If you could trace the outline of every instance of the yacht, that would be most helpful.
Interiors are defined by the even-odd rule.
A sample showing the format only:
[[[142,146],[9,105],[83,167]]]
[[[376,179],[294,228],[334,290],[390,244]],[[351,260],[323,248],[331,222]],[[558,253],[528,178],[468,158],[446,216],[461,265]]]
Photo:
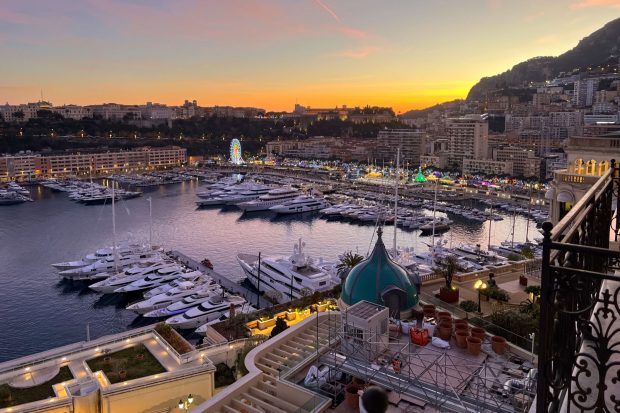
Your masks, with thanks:
[[[182,276],[170,282],[151,289],[145,292],[142,296],[147,299],[166,292],[180,285],[181,282],[189,281],[197,283],[203,283],[203,281],[210,281],[211,277],[199,271],[194,271],[187,273],[183,273]]]
[[[236,309],[241,307],[247,303],[243,297],[227,294],[222,295],[213,295],[206,301],[182,314],[168,318],[164,323],[176,328],[187,329],[196,328],[205,323],[211,321],[220,317],[225,311],[229,311],[232,307]]]
[[[151,311],[142,315],[145,317],[150,318],[170,317],[174,315],[181,314],[195,307],[208,300],[213,296],[217,295],[221,296],[223,292],[221,288],[218,284],[211,284],[203,286],[199,290],[191,295],[186,297],[181,300],[171,304],[166,307]]]
[[[60,271],[75,269],[84,267],[97,261],[108,258],[113,257],[114,247],[106,247],[97,250],[93,253],[87,255],[80,260],[52,264],[53,267]],[[142,245],[131,245],[127,243],[124,243],[117,247],[117,254],[120,256],[143,252],[151,250],[150,247]]]
[[[421,235],[431,235],[434,231],[436,234],[445,232],[449,230],[452,223],[453,223],[449,218],[439,217],[434,220],[419,227],[421,231]]]
[[[250,254],[237,254],[237,260],[252,285],[281,302],[287,302],[295,298],[299,298],[310,292],[327,290],[332,288],[341,281],[336,274],[334,263],[320,261],[316,263],[304,253],[303,248],[305,244],[300,239],[298,244],[295,244],[293,253],[290,257],[282,256],[275,256],[262,259],[260,265],[260,284],[258,274],[258,257]]]
[[[306,195],[302,195],[278,205],[273,206],[269,208],[272,211],[281,214],[290,214],[317,211],[329,207],[328,203],[325,199]]]
[[[195,333],[205,336],[207,333],[209,327],[220,322],[228,320],[231,316],[230,310],[223,312],[219,318],[212,320],[198,327],[195,331]],[[259,310],[249,305],[245,305],[239,308],[235,308],[233,317],[235,315],[244,313],[245,314],[252,313]]]
[[[126,309],[133,311],[139,314],[144,314],[167,306],[195,293],[205,285],[196,282],[188,281],[180,281],[177,286],[164,293],[159,294],[145,300],[127,306]]]
[[[191,272],[182,274],[176,273],[160,273],[158,272],[152,273],[141,279],[136,280],[113,291],[116,293],[126,293],[146,290],[155,288],[185,275],[188,279],[203,274],[199,271],[193,271]]]
[[[250,201],[238,203],[237,206],[244,211],[248,212],[269,210],[271,207],[293,199],[299,195],[299,191],[297,189],[290,187],[284,187],[282,188],[272,189],[267,194],[259,196],[257,199]]]
[[[16,192],[3,190],[0,190],[0,205],[12,205],[26,202],[30,202],[33,200],[29,197]]]
[[[133,264],[144,264],[155,263],[162,260],[160,252],[152,251],[135,254],[131,254],[114,257],[113,256],[102,259],[83,267],[58,272],[62,278],[72,279],[86,279],[98,273],[107,273],[113,270],[123,268]]]
[[[160,263],[146,266],[138,266],[129,268],[124,271],[89,286],[89,288],[102,293],[112,293],[117,289],[129,284],[134,281],[141,279],[148,275],[153,273],[166,274],[172,273],[181,274],[182,268],[173,261],[167,260]]]

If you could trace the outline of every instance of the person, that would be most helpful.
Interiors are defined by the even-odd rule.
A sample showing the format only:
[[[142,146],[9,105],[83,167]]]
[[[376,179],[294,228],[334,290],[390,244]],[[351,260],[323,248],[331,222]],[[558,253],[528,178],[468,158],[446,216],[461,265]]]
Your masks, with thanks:
[[[361,397],[359,406],[360,410],[360,413],[384,413],[387,411],[388,403],[388,398],[387,394],[384,390],[380,388],[375,386],[371,386],[364,391]]]

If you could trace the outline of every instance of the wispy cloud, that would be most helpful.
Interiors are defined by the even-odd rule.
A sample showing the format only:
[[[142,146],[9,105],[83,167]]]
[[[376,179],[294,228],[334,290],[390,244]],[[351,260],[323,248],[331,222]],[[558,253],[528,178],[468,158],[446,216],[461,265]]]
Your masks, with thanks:
[[[538,20],[544,16],[545,16],[545,12],[543,11],[539,11],[541,12],[533,13],[528,15],[523,18],[524,21],[530,23],[535,21]]]
[[[342,26],[337,29],[337,30],[342,33],[346,36],[351,38],[360,39],[368,37],[368,32],[358,29],[346,26]]]
[[[330,14],[336,21],[340,23],[341,21],[338,15],[328,6],[321,0],[315,0],[316,5],[317,4]]]
[[[620,8],[620,0],[581,0],[576,2],[571,5],[571,9],[575,10],[587,8],[597,7]]]
[[[350,58],[357,59],[365,58],[378,51],[380,49],[375,46],[367,46],[359,48],[341,51],[334,54],[333,56]]]

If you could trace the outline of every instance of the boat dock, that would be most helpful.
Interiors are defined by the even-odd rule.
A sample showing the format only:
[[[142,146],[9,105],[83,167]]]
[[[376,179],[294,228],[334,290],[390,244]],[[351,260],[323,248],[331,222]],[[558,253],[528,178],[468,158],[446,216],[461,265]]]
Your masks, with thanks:
[[[223,289],[231,293],[244,297],[250,305],[256,307],[257,303],[257,293],[249,288],[245,286],[235,282],[221,274],[213,270],[208,268],[199,262],[178,251],[171,251],[170,255],[181,263],[194,270],[199,270],[213,278],[217,283],[221,285]],[[268,308],[275,305],[260,295],[260,309]]]

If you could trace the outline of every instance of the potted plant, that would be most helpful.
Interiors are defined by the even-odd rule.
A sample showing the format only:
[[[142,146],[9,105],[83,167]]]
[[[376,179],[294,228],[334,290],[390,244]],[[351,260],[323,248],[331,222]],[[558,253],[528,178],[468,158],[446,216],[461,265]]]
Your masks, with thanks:
[[[127,378],[127,372],[124,363],[121,363],[117,364],[117,369],[118,375],[120,380],[125,380],[126,376]]]
[[[528,278],[524,275],[520,275],[519,278],[519,283],[522,287],[523,286],[527,287],[528,283]]]
[[[111,364],[112,360],[111,356],[108,355],[110,351],[110,349],[106,349],[108,348],[102,350],[103,355],[104,353],[104,358],[103,360],[105,364]]]
[[[262,315],[261,315],[258,321],[258,329],[263,330],[269,327],[269,323],[271,319],[268,314],[264,314]]]
[[[359,391],[358,387],[353,383],[349,383],[345,388],[345,396],[347,404],[353,409],[357,410],[359,407],[359,395],[358,391]]]
[[[351,251],[346,251],[340,258],[340,262],[336,265],[337,273],[343,284],[351,269],[364,260],[363,256],[358,254]]]
[[[286,313],[286,317],[287,321],[291,321],[296,319],[297,315],[297,313],[295,310],[291,309],[288,309]]]
[[[455,255],[449,255],[436,261],[436,266],[434,269],[435,273],[439,274],[445,279],[445,285],[440,288],[439,297],[442,301],[449,303],[456,303],[459,299],[459,292],[458,288],[452,285],[453,278],[456,273],[463,270],[463,268],[459,263]]]

